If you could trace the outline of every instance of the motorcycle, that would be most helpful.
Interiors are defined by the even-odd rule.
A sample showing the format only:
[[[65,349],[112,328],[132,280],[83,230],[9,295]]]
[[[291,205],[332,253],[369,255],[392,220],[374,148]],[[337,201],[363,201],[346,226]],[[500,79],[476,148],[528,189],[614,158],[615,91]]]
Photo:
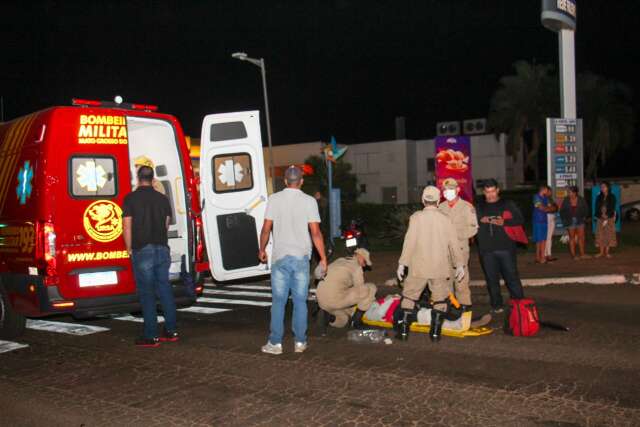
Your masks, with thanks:
[[[341,234],[341,239],[344,241],[347,254],[352,256],[356,249],[361,248],[368,249],[368,240],[364,229],[364,225],[362,221],[358,219],[352,219],[349,223],[343,230]]]

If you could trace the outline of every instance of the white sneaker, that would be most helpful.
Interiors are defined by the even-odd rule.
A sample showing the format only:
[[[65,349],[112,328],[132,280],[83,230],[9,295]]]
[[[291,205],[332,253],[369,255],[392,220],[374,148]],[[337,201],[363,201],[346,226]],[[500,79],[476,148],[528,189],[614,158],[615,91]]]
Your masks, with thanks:
[[[294,348],[294,352],[299,353],[300,353],[304,352],[307,348],[307,343],[305,342],[295,342]]]
[[[261,347],[261,351],[264,353],[272,354],[274,355],[278,355],[282,354],[283,350],[282,348],[282,344],[273,344],[269,342],[266,342],[268,343]]]

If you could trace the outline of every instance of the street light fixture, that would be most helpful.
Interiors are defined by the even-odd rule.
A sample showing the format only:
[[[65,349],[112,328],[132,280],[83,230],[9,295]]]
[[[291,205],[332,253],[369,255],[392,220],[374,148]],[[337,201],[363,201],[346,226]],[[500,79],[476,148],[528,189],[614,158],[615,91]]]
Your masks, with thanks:
[[[269,154],[270,172],[272,189],[275,188],[275,178],[273,158],[271,132],[269,111],[267,90],[266,73],[265,63],[263,58],[256,59],[249,57],[245,52],[235,52],[230,56],[235,59],[248,62],[259,67],[261,70],[266,117],[267,130]]]

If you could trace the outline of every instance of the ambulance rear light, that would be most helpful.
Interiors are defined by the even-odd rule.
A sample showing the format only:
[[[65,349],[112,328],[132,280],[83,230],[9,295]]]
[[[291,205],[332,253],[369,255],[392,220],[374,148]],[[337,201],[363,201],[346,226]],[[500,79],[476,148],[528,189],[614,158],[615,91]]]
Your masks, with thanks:
[[[49,222],[45,222],[43,223],[38,223],[37,232],[37,243],[36,254],[39,259],[44,262],[45,285],[53,285],[58,283],[56,263],[56,239],[57,239],[53,223]]]
[[[202,217],[200,216],[195,217],[196,235],[196,239],[197,243],[196,248],[196,262],[200,263],[203,259],[204,253],[204,239],[203,230]]]
[[[154,112],[158,111],[158,106],[149,104],[127,103],[122,102],[122,98],[117,96],[115,101],[102,101],[94,100],[78,99],[76,98],[72,99],[72,105],[76,106],[85,107],[97,107],[114,108],[118,108],[142,111],[150,112]]]
[[[97,107],[102,105],[101,101],[92,100],[78,99],[74,98],[73,100],[72,98],[72,105],[77,106],[93,106]]]
[[[55,301],[51,303],[51,307],[58,309],[65,309],[72,308],[75,306],[75,302],[71,301]]]
[[[138,110],[152,112],[158,111],[158,106],[154,105],[144,104],[130,104],[130,107],[135,110]]]

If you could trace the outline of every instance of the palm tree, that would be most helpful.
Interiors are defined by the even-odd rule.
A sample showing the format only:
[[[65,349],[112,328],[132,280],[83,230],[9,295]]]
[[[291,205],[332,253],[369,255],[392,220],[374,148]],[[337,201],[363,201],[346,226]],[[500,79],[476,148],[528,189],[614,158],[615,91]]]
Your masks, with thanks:
[[[579,76],[577,82],[578,116],[583,118],[584,148],[586,164],[585,171],[585,177],[593,179],[597,178],[598,167],[603,165],[615,151],[628,145],[632,142],[634,133],[634,114],[631,104],[631,90],[626,86],[615,81],[610,81],[591,73],[586,73]]]
[[[489,126],[497,133],[507,133],[507,152],[513,156],[517,155],[524,143],[524,132],[529,132],[531,136],[531,146],[528,150],[524,165],[533,171],[536,181],[539,180],[538,158],[545,127],[545,117],[552,117],[559,105],[557,78],[553,73],[554,67],[550,65],[531,64],[525,61],[519,61],[514,64],[516,74],[500,78],[500,86],[491,99],[491,106],[489,116]]]

